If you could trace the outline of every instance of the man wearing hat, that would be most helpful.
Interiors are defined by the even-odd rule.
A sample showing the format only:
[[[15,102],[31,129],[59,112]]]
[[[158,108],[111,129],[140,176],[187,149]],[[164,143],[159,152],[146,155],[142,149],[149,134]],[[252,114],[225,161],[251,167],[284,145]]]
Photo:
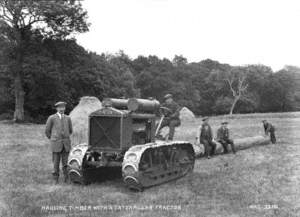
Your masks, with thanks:
[[[167,126],[169,127],[169,131],[168,140],[173,140],[173,139],[175,132],[175,127],[181,126],[179,125],[181,124],[180,117],[180,112],[179,114],[181,107],[173,100],[173,96],[170,94],[166,94],[164,97],[165,102],[161,106],[167,108],[167,111],[165,112],[165,116],[159,128],[159,133],[157,134],[161,135],[160,134],[161,129]]]
[[[211,127],[209,124],[209,119],[210,118],[206,117],[202,119],[203,123],[200,130],[200,143],[204,145],[205,149],[205,155],[208,159],[215,153],[216,145],[217,145],[213,140],[213,135]],[[196,139],[198,139],[197,137]]]
[[[228,122],[225,121],[221,123],[221,127],[218,129],[217,134],[217,140],[222,144],[224,151],[224,153],[228,153],[228,144],[230,144],[232,152],[235,154],[236,152],[234,143],[232,139],[230,139],[229,135]]]
[[[266,135],[270,135],[270,139],[273,145],[274,144],[276,143],[275,128],[273,125],[266,120],[261,121],[263,122],[263,124],[264,130]]]
[[[59,170],[60,172],[59,166],[61,160],[62,163],[62,168],[64,176],[64,181],[66,182],[68,181],[68,177],[67,164],[68,156],[71,146],[70,136],[72,133],[72,123],[70,117],[64,114],[66,106],[66,102],[56,102],[55,106],[57,113],[50,116],[47,121],[46,124],[45,134],[50,141],[52,153],[52,159],[54,167],[53,176],[56,185],[59,179]]]

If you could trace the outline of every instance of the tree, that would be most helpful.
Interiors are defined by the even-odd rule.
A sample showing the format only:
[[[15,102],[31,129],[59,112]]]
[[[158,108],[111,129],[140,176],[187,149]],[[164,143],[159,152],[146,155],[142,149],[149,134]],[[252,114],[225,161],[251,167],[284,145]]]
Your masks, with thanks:
[[[295,71],[291,68],[286,68],[275,73],[274,77],[278,84],[278,87],[280,95],[279,95],[278,99],[281,111],[290,111],[297,110],[297,106],[299,109],[299,100],[298,98],[300,90],[299,85],[300,78],[300,74],[296,71]],[[290,70],[292,71],[287,71]]]
[[[137,88],[139,88],[141,93],[141,97],[145,97],[146,98],[150,97],[154,97],[158,99],[162,99],[165,94],[170,91],[171,88],[176,85],[173,82],[172,78],[173,66],[171,62],[169,60],[165,59],[160,59],[156,56],[149,56],[148,61],[150,65],[151,66],[145,69],[136,76],[136,82]]]
[[[187,58],[186,58],[181,55],[180,56],[176,55],[175,56],[172,61],[173,65],[179,67],[177,66],[182,66],[187,64],[188,63]]]
[[[224,80],[226,81],[231,91],[233,97],[233,101],[231,106],[229,114],[232,115],[235,107],[238,101],[243,97],[245,97],[245,95],[248,85],[246,81],[246,75],[241,69],[241,68],[236,69],[238,70],[231,70],[227,75]]]
[[[215,103],[215,104],[212,109],[213,109],[213,111],[217,114],[222,114],[227,113],[231,110],[228,109],[230,109],[232,105],[232,101],[231,97],[225,96],[226,97],[221,96],[219,97],[218,97]]]
[[[83,10],[81,5],[80,0],[53,0],[49,1],[31,0],[0,0],[0,36],[9,41],[11,53],[11,59],[10,70],[13,76],[14,82],[15,104],[14,121],[24,121],[24,100],[25,93],[23,84],[24,82],[23,64],[28,44],[33,35],[38,34],[42,35],[45,38],[57,38],[64,39],[72,33],[75,32],[84,32],[88,31],[87,12]]]

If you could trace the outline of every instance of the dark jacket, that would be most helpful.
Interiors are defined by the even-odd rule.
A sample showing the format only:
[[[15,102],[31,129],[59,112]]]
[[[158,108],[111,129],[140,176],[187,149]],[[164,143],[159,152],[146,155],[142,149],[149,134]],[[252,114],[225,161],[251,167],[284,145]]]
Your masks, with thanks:
[[[71,136],[73,130],[72,127],[72,123],[70,117],[66,115],[63,115],[61,119],[59,118],[58,114],[54,114],[49,117],[46,123],[46,126],[45,133],[48,139],[50,139],[51,147],[52,152],[61,152],[64,146],[66,152],[70,151],[71,147],[70,134]]]
[[[200,141],[202,144],[203,139],[204,140],[212,141],[213,137],[213,135],[211,127],[209,124],[202,124],[201,128],[200,137]]]
[[[223,127],[220,127],[217,132],[217,140],[219,141],[224,140],[228,140],[229,138],[229,129],[227,128],[224,129]]]
[[[264,123],[266,124],[263,124],[265,132],[265,134],[272,133],[276,132],[275,131],[275,128],[272,124],[268,123]]]
[[[180,120],[180,111],[181,107],[174,101],[170,103],[163,103],[162,106],[167,108],[171,111],[167,113],[165,117],[168,119],[174,120],[172,119],[179,120]]]

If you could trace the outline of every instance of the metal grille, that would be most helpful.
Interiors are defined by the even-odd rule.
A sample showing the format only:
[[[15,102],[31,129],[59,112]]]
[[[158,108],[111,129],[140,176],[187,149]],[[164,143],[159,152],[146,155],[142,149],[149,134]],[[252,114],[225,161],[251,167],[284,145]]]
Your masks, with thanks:
[[[90,118],[90,129],[89,144],[90,146],[102,148],[107,149],[119,149],[120,147],[120,120],[122,120],[118,117],[106,117],[96,116]]]

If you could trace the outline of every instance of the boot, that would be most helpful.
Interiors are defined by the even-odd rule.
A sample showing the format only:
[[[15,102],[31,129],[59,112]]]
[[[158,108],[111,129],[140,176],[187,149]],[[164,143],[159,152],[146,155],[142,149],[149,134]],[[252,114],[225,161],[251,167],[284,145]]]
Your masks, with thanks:
[[[54,177],[54,183],[56,186],[59,182],[59,177]]]
[[[64,177],[64,183],[68,183],[69,182],[69,178],[66,174]]]

